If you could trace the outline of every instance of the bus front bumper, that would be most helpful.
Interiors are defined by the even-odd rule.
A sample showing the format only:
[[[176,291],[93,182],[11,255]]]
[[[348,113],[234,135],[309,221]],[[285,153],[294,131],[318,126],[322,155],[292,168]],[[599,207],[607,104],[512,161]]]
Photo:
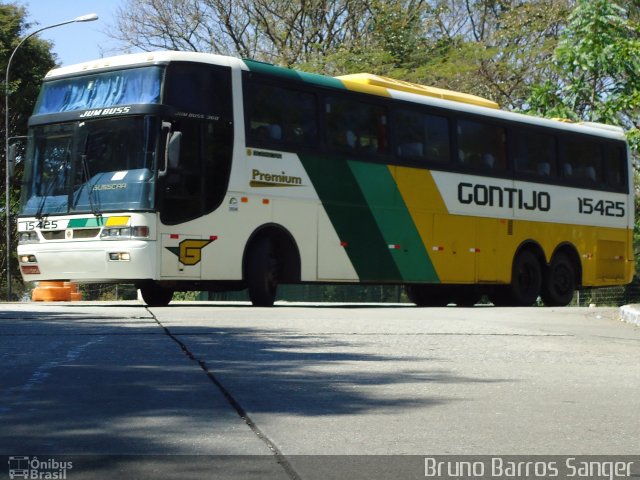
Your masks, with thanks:
[[[17,250],[21,273],[25,281],[65,280],[83,282],[114,282],[156,278],[156,241],[126,240],[117,241],[98,241],[70,243],[28,244],[19,245]]]

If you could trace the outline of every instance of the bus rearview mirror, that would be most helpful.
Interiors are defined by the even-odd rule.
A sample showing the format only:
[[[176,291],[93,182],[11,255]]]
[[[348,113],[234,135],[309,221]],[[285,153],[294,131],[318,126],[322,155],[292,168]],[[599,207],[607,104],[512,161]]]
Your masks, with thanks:
[[[176,131],[171,133],[167,143],[167,154],[168,166],[171,168],[178,168],[180,163],[180,158],[181,142],[182,132]]]
[[[15,172],[15,167],[17,155],[17,151],[18,149],[17,144],[13,144],[9,146],[8,155],[8,160],[7,165],[9,177],[11,180],[14,176]]]

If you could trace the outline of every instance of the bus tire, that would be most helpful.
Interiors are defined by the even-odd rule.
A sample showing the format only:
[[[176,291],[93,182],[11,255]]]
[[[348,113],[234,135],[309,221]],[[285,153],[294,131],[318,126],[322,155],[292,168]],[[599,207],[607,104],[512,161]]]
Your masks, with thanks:
[[[545,273],[545,277],[542,288],[541,297],[546,306],[566,306],[571,302],[576,286],[576,277],[574,265],[567,255],[558,252],[553,258]]]
[[[419,307],[439,307],[446,306],[449,302],[448,290],[445,287],[437,285],[424,285],[410,284],[404,286],[408,299]]]
[[[140,286],[141,295],[145,303],[150,307],[164,307],[168,305],[172,299],[173,294],[173,290],[162,287],[153,282],[149,282]]]
[[[250,300],[254,306],[263,307],[269,307],[273,306],[277,292],[279,264],[274,245],[269,237],[263,237],[256,240],[251,246],[247,257],[246,278],[246,282]]]
[[[512,279],[510,289],[510,296],[514,306],[530,306],[534,305],[541,291],[542,283],[542,268],[540,263],[535,254],[528,250],[523,250],[518,254],[514,260],[512,268]]]

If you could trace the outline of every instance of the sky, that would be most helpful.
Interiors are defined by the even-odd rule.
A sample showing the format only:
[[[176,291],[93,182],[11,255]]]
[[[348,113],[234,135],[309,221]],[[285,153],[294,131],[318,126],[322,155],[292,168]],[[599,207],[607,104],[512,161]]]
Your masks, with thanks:
[[[11,2],[26,7],[29,21],[38,25],[31,28],[28,33],[36,29],[73,19],[79,16],[95,13],[100,17],[97,21],[82,23],[74,23],[54,28],[38,34],[40,38],[54,42],[53,51],[56,55],[59,65],[68,65],[122,53],[117,42],[110,38],[104,33],[115,23],[114,18],[117,7],[126,5],[125,0],[15,0]]]

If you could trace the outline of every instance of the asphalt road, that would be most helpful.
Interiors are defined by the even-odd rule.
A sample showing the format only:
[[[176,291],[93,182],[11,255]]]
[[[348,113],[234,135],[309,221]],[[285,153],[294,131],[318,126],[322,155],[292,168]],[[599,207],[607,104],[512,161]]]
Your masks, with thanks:
[[[0,304],[0,455],[13,456],[14,467],[17,456],[74,460],[66,478],[159,478],[310,479],[347,478],[339,467],[350,466],[349,478],[425,478],[424,457],[439,455],[634,455],[640,459],[640,328],[617,320],[617,309],[484,308],[340,307],[281,305],[269,310],[240,305],[178,304],[152,309],[134,303]],[[399,458],[404,472],[397,473]]]

